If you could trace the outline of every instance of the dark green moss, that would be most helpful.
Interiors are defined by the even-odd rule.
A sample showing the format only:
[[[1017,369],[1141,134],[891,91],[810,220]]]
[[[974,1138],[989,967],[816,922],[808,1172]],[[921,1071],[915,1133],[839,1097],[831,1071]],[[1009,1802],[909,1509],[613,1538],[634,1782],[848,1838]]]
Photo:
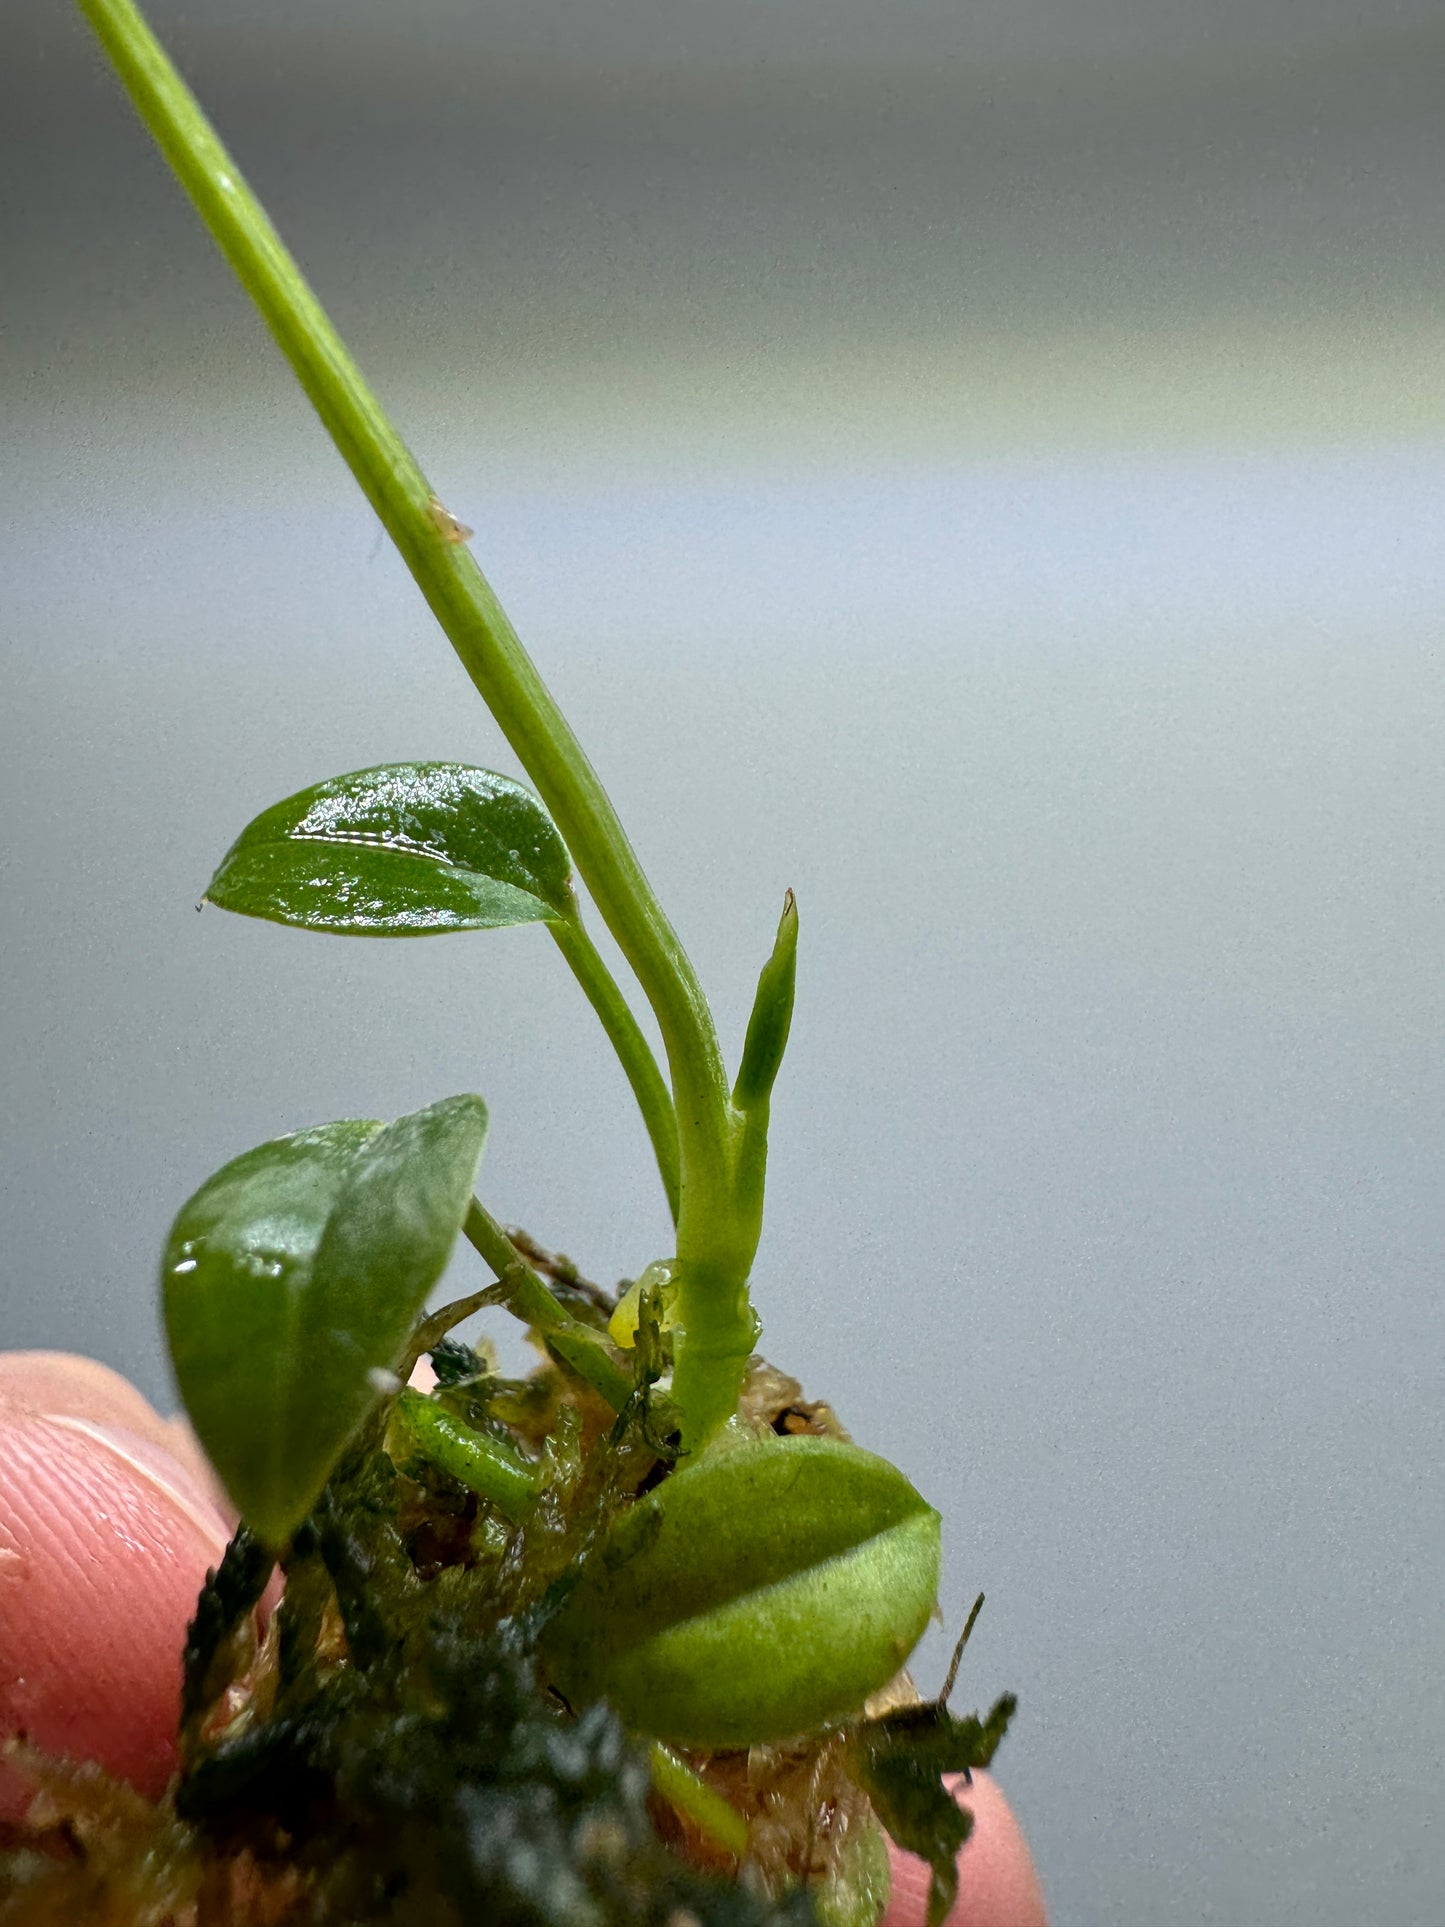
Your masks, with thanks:
[[[436,1927],[480,1919],[511,1927],[663,1927],[690,1916],[704,1927],[780,1927],[813,1919],[806,1894],[772,1904],[690,1867],[659,1840],[649,1817],[649,1751],[600,1703],[576,1718],[542,1684],[531,1656],[537,1632],[575,1561],[653,1464],[638,1424],[585,1450],[575,1423],[554,1433],[543,1499],[498,1559],[454,1563],[423,1579],[402,1526],[412,1489],[378,1448],[356,1453],[332,1482],[286,1558],[287,1590],[279,1611],[277,1680],[271,1711],[192,1757],[177,1794],[177,1810],[219,1858],[244,1856],[302,1883],[289,1918],[309,1922],[407,1923]],[[243,1547],[235,1547],[212,1584],[193,1633],[194,1673],[215,1688],[228,1615],[255,1581]],[[457,1349],[444,1357],[451,1392],[484,1378]]]

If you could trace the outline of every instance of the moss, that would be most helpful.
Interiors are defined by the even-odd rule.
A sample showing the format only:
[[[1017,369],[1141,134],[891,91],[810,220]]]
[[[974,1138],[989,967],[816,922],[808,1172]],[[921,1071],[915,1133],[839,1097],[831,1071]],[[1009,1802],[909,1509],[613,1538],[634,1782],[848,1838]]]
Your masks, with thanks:
[[[433,1464],[392,1461],[385,1413],[358,1440],[287,1551],[285,1593],[263,1642],[255,1638],[255,1610],[270,1577],[271,1559],[243,1527],[202,1592],[186,1651],[181,1775],[167,1800],[155,1808],[97,1771],[27,1761],[43,1792],[32,1828],[0,1865],[2,1927],[54,1921],[99,1927],[269,1927],[270,1922],[449,1927],[480,1919],[508,1927],[800,1927],[816,1918],[839,1927],[869,1927],[887,1896],[879,1817],[902,1843],[933,1859],[941,1898],[966,1821],[942,1789],[941,1772],[985,1763],[1011,1710],[1002,1702],[986,1722],[961,1721],[903,1687],[890,1711],[781,1746],[689,1757],[688,1766],[737,1813],[748,1844],[742,1860],[653,1787],[651,1745],[600,1702],[573,1714],[538,1673],[538,1636],[621,1511],[671,1473],[668,1440],[656,1437],[648,1390],[665,1362],[655,1323],[646,1321],[634,1400],[615,1419],[554,1360],[522,1382],[501,1378],[490,1358],[448,1340],[433,1351],[438,1399],[463,1423],[492,1432],[535,1461],[537,1497],[515,1525]],[[758,1363],[744,1405],[756,1431],[841,1431],[828,1408],[807,1403],[796,1382]]]

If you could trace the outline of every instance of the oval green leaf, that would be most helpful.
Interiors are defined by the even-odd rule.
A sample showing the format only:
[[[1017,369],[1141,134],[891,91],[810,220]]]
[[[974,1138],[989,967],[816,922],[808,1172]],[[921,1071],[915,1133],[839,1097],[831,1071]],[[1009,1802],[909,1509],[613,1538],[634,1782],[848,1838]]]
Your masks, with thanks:
[[[221,908],[315,930],[358,936],[413,936],[565,919],[574,913],[570,857],[548,813],[530,790],[496,773],[455,764],[418,763],[380,766],[331,779],[271,806],[241,833],[212,879],[205,896]]]
[[[468,1095],[449,1099],[390,1123],[338,1121],[265,1144],[230,1162],[204,1184],[176,1218],[162,1263],[165,1326],[179,1390],[201,1442],[243,1518],[271,1547],[281,1547],[311,1508],[350,1438],[378,1400],[428,1294],[444,1268],[470,1198],[488,1124],[482,1099]]]
[[[543,1637],[543,1654],[553,1682],[574,1706],[605,1696],[636,1730],[689,1747],[736,1747],[788,1738],[852,1713],[902,1667],[924,1629],[936,1600],[940,1561],[939,1518],[894,1466],[851,1445],[830,1439],[802,1437],[735,1446],[674,1475],[621,1516],[600,1553],[589,1562]]]

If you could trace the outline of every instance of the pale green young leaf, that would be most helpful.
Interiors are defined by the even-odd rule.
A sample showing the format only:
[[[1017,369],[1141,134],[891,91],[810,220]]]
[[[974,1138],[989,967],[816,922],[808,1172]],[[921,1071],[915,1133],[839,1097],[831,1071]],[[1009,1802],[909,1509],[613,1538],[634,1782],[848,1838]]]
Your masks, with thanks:
[[[939,1518],[895,1467],[856,1447],[828,1438],[755,1441],[720,1450],[679,1471],[623,1514],[544,1634],[543,1651],[554,1682],[574,1706],[604,1696],[639,1731],[686,1746],[732,1747],[783,1739],[854,1712],[903,1666],[934,1608],[939,1575]]]

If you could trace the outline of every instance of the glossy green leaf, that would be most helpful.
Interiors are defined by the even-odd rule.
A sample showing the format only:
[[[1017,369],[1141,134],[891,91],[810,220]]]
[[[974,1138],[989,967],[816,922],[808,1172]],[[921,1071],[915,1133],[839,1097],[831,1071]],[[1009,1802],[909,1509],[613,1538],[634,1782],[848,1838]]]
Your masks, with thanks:
[[[851,1445],[830,1439],[804,1437],[738,1444],[673,1475],[621,1516],[602,1551],[590,1561],[544,1636],[544,1654],[554,1682],[574,1706],[605,1696],[633,1728],[678,1744],[715,1748],[783,1739],[855,1711],[903,1666],[935,1606],[940,1554],[938,1517],[894,1466]]]
[[[478,768],[442,763],[386,765],[331,779],[274,805],[246,827],[222,862],[205,893],[210,901],[225,909],[316,930],[360,936],[413,936],[565,919],[574,913],[570,857],[547,811],[531,792],[507,778]]]
[[[165,1324],[179,1388],[196,1432],[242,1516],[269,1545],[281,1546],[310,1509],[343,1449],[379,1398],[429,1291],[443,1270],[468,1204],[486,1133],[486,1109],[480,1098],[460,1095],[387,1124],[339,1121],[262,1145],[229,1163],[202,1186],[177,1217],[162,1264]]]

